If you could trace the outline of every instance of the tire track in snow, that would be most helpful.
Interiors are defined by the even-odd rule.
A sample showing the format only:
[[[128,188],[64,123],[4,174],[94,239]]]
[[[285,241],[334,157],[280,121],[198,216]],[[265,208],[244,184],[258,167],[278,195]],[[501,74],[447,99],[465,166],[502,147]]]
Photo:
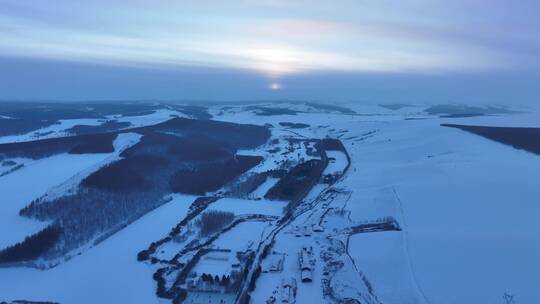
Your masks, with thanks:
[[[404,249],[408,263],[410,275],[414,285],[423,302],[427,304],[431,304],[420,286],[416,277],[412,263],[408,246],[408,228],[405,219],[402,202],[395,189],[395,187],[392,187],[392,190],[396,199],[398,202],[399,211],[401,215],[401,221],[403,229],[402,228],[404,243]]]

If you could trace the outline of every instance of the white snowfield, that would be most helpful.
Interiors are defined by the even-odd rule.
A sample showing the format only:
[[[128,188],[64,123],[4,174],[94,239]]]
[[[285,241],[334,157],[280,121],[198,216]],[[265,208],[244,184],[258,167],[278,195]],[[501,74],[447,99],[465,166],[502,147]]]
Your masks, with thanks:
[[[282,214],[282,210],[286,205],[288,203],[281,201],[259,200],[249,200],[234,198],[222,198],[217,201],[209,206],[206,210],[218,210],[231,212],[237,215],[244,215],[257,214],[274,216],[278,216]]]
[[[515,295],[515,303],[540,303],[540,186],[540,156],[457,129],[442,127],[440,123],[495,126],[540,126],[540,114],[532,113],[463,118],[440,118],[423,113],[421,105],[392,111],[377,105],[348,105],[360,115],[315,112],[292,115],[259,116],[236,106],[213,119],[262,125],[273,124],[272,138],[294,137],[321,138],[328,136],[341,139],[352,159],[352,164],[344,178],[333,186],[350,194],[347,198],[330,201],[328,208],[340,209],[350,222],[363,223],[390,216],[399,221],[402,231],[359,233],[340,240],[348,244],[349,266],[331,284],[343,294],[353,296],[366,292],[358,275],[362,273],[369,282],[378,302],[386,304],[454,304],[503,303],[503,294]],[[0,301],[18,299],[69,303],[171,303],[156,297],[152,266],[136,261],[137,252],[166,235],[185,215],[194,197],[178,196],[173,200],[141,218],[103,242],[61,265],[45,271],[23,268],[0,268]],[[323,303],[321,281],[324,276],[320,253],[329,250],[328,240],[309,228],[326,208],[319,204],[277,234],[274,251],[285,256],[282,273],[262,273],[251,296],[255,303],[264,303],[283,279],[295,278],[298,286],[296,304]],[[32,199],[67,181],[76,174],[103,162],[110,154],[59,155],[44,159],[0,178],[0,194],[9,193],[9,200],[0,200],[0,231],[10,230],[10,235],[0,233],[0,245],[13,243],[42,228],[45,224],[18,217],[18,211]],[[207,208],[232,212],[236,215],[253,214],[280,215],[287,202],[222,198]],[[242,249],[250,245],[249,239],[258,239],[271,228],[269,222],[245,222],[219,237],[214,245],[218,248]],[[297,255],[305,245],[312,246],[316,263],[313,270],[313,282],[301,282]],[[345,223],[338,218],[327,217],[324,233],[339,233]],[[343,170],[344,154],[330,152],[333,161],[326,173]],[[253,170],[260,172],[271,169],[273,163],[285,159],[278,154]],[[254,192],[253,197],[262,197],[276,180],[270,178]],[[301,129],[280,128],[279,122],[305,123],[311,126]],[[304,201],[313,200],[327,186],[318,184]],[[214,106],[209,112],[217,116],[222,106]],[[251,154],[269,155],[262,149]],[[296,106],[296,110],[309,111],[313,109]],[[212,270],[211,263],[199,265]],[[229,269],[214,269],[218,274]],[[426,118],[415,120],[404,118]]]
[[[137,253],[148,246],[151,242],[162,237],[185,216],[192,201],[192,197],[176,196],[173,200],[159,208],[147,214],[132,224],[81,255],[73,258],[69,261],[46,271],[28,268],[0,268],[0,279],[1,283],[0,300],[30,299],[37,301],[53,301],[61,303],[79,303],[84,304],[107,303],[158,303],[155,294],[155,286],[152,276],[153,270],[146,265],[136,260]]]
[[[4,136],[0,136],[0,143],[20,142],[43,139],[65,136],[65,130],[69,129],[76,125],[82,125],[95,126],[99,125],[104,121],[101,119],[67,119],[65,120],[59,120],[59,122],[50,126],[38,129],[25,134],[17,135]]]
[[[279,178],[267,177],[265,181],[249,195],[255,198],[259,198],[262,199],[264,196],[268,191],[270,189],[279,181]]]
[[[108,120],[115,120],[119,122],[129,122],[130,124],[129,128],[141,127],[155,124],[166,121],[176,116],[181,117],[188,117],[185,114],[178,111],[167,109],[159,109],[148,115],[134,116],[110,115],[103,119],[90,118],[72,119],[59,120],[59,122],[50,126],[31,131],[25,134],[4,136],[0,136],[0,143],[22,142],[67,136],[70,135],[65,131],[77,125],[98,126]]]
[[[374,292],[382,303],[504,303],[502,298],[505,293],[516,296],[517,303],[535,303],[540,301],[540,262],[540,223],[537,219],[540,214],[540,186],[540,156],[505,145],[456,129],[441,127],[441,123],[496,126],[538,127],[540,120],[538,113],[531,113],[485,116],[466,118],[440,118],[432,116],[424,120],[404,120],[405,117],[426,117],[425,113],[415,114],[414,109],[404,112],[383,110],[376,116],[360,116],[342,115],[337,119],[331,114],[312,114],[284,115],[264,117],[247,112],[215,118],[262,124],[268,122],[274,125],[281,121],[308,123],[311,128],[293,130],[308,137],[310,132],[321,137],[326,134],[342,138],[354,162],[347,176],[340,185],[354,192],[347,206],[353,218],[359,221],[390,215],[396,217],[405,231],[355,235],[351,237],[351,252],[359,267],[373,285]],[[363,136],[369,132],[375,132],[373,136]],[[342,136],[338,130],[348,130]]]
[[[348,161],[345,154],[341,151],[336,151],[330,150],[326,152],[329,160],[329,162],[323,173],[323,175],[330,174],[341,174],[345,169],[347,165]]]
[[[0,193],[3,197],[0,203],[0,231],[9,231],[9,233],[0,233],[0,249],[24,240],[25,236],[35,233],[47,226],[48,223],[38,221],[19,216],[19,210],[25,207],[34,199],[38,198],[47,193],[61,192],[70,188],[74,182],[80,180],[100,167],[117,159],[119,154],[125,149],[133,145],[139,141],[141,135],[133,133],[125,133],[118,136],[113,143],[116,152],[110,153],[86,154],[69,154],[65,153],[26,163],[24,167],[9,174],[0,177]]]
[[[538,180],[540,180],[540,156],[520,150],[456,129],[440,127],[441,122],[462,123],[459,119],[435,119],[420,121],[404,121],[371,127],[380,129],[379,134],[362,143],[345,142],[353,160],[353,173],[342,184],[354,190],[352,198],[356,206],[349,204],[354,216],[360,219],[366,214],[379,213],[395,202],[396,218],[400,219],[404,230],[401,238],[384,234],[353,236],[353,246],[358,246],[356,257],[360,268],[364,267],[367,276],[372,279],[375,291],[384,303],[504,303],[502,297],[506,293],[514,295],[519,303],[535,303],[540,301],[540,278],[536,275],[540,270],[538,259],[540,252],[540,222],[536,219],[540,213]],[[489,117],[492,125],[511,125],[516,116]],[[382,188],[389,192],[384,198],[376,195]],[[467,118],[467,124],[478,124],[471,118]],[[418,285],[419,295],[410,294]],[[407,273],[409,257],[411,273]],[[360,129],[351,124],[350,130]],[[409,276],[412,282],[405,282]]]
[[[121,122],[127,122],[131,123],[131,127],[140,127],[160,123],[168,120],[176,116],[181,117],[188,117],[185,114],[178,111],[167,109],[160,109],[153,112],[152,114],[136,116],[130,116],[112,115],[107,118],[118,120],[116,121]]]

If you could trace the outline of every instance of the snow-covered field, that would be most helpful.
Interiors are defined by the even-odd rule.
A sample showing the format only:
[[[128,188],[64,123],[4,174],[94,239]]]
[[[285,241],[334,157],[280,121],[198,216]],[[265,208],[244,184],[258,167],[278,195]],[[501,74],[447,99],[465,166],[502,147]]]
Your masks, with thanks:
[[[341,174],[344,170],[347,165],[348,162],[346,156],[343,152],[330,150],[326,152],[329,159],[329,162],[323,173],[324,174]]]
[[[540,280],[535,274],[540,272],[540,263],[536,260],[540,253],[540,222],[536,219],[540,214],[540,189],[537,184],[540,179],[540,157],[460,130],[441,127],[440,123],[458,123],[471,125],[537,127],[540,121],[538,113],[531,113],[463,118],[440,118],[432,116],[424,120],[403,120],[416,115],[410,110],[406,114],[383,110],[380,116],[353,117],[344,115],[338,120],[329,115],[314,114],[255,117],[259,123],[287,121],[311,124],[309,129],[294,130],[302,134],[308,133],[338,135],[338,130],[348,130],[341,138],[354,161],[347,177],[338,185],[354,191],[347,206],[353,219],[360,221],[386,216],[395,216],[404,226],[404,232],[388,234],[356,235],[351,238],[352,253],[358,261],[360,269],[371,279],[375,292],[383,303],[502,303],[504,293],[515,295],[519,302],[531,303],[540,301]],[[247,121],[251,119],[249,112],[242,112],[239,119]],[[374,131],[375,135],[361,141],[362,135]],[[316,128],[327,123],[330,127]]]
[[[393,111],[377,105],[350,105],[358,114],[324,113],[308,106],[291,105],[291,109],[303,112],[292,115],[260,116],[239,106],[223,111],[219,105],[209,109],[216,120],[263,125],[272,124],[272,139],[279,139],[279,152],[271,152],[270,145],[254,151],[239,151],[246,154],[265,156],[266,160],[249,172],[265,172],[288,160],[293,163],[311,157],[298,147],[289,155],[282,154],[290,144],[283,138],[340,138],[353,161],[346,175],[334,187],[347,195],[318,204],[300,216],[287,228],[278,233],[272,250],[285,256],[283,272],[261,274],[251,295],[254,303],[263,303],[281,283],[282,278],[296,278],[298,284],[297,303],[324,303],[321,284],[324,275],[320,255],[330,247],[329,234],[346,245],[350,260],[332,283],[345,294],[354,295],[361,290],[359,272],[369,281],[379,302],[393,304],[424,303],[451,304],[504,303],[502,296],[506,293],[515,295],[516,303],[540,303],[540,220],[540,186],[540,156],[453,128],[440,127],[441,123],[495,126],[540,126],[540,115],[536,113],[511,114],[462,118],[441,118],[423,113],[420,106],[407,107]],[[174,200],[160,207],[81,255],[55,268],[44,271],[22,268],[0,268],[0,300],[21,299],[67,303],[157,303],[152,265],[136,262],[137,252],[166,235],[185,215],[194,197],[177,196]],[[1,200],[0,231],[10,230],[10,234],[0,234],[0,248],[18,241],[42,228],[46,224],[19,217],[17,212],[30,201],[115,156],[116,152],[111,154],[59,155],[30,162],[22,168],[0,178],[0,193],[9,193],[9,200]],[[220,198],[206,209],[229,211],[238,216],[252,214],[280,216],[288,202],[233,198]],[[213,248],[243,250],[274,227],[268,222],[243,222],[221,236],[212,244]],[[404,230],[355,234],[345,237],[339,233],[351,223],[360,224],[389,216],[394,217]],[[313,246],[317,265],[313,272],[313,283],[300,283],[298,253],[306,245]],[[324,174],[343,171],[347,163],[345,155],[338,151],[329,151],[330,162]],[[162,121],[171,114],[167,109],[145,117],[126,117],[135,125]],[[198,265],[196,270],[220,273],[228,271],[227,265],[211,259]],[[250,198],[261,198],[278,179],[269,177],[251,194]],[[303,201],[314,201],[328,185],[317,184]],[[280,127],[279,122],[305,123],[310,127],[298,129]],[[325,233],[309,230],[323,218]],[[162,255],[170,257],[180,250],[172,244]],[[191,294],[190,299],[195,302],[207,296]],[[298,233],[293,228],[295,224],[310,231]]]
[[[22,299],[36,301],[53,301],[63,303],[79,303],[83,304],[108,303],[156,303],[155,290],[155,284],[152,278],[152,270],[146,265],[136,261],[137,252],[145,248],[151,242],[167,234],[170,229],[184,217],[192,200],[181,196],[176,196],[172,201],[149,213],[133,223],[126,228],[79,256],[54,268],[45,271],[27,268],[0,268],[0,278],[1,284],[0,299],[5,300]]]
[[[499,303],[505,292],[513,294],[525,304],[540,301],[540,280],[534,274],[540,272],[540,265],[537,261],[540,251],[540,223],[536,220],[540,213],[538,180],[540,173],[540,157],[463,131],[440,127],[439,123],[450,119],[435,120],[396,122],[390,125],[373,127],[380,128],[380,134],[360,145],[347,145],[353,159],[353,170],[359,173],[344,180],[343,184],[356,190],[352,198],[358,206],[350,205],[354,217],[361,219],[365,214],[393,215],[395,207],[400,210],[405,230],[403,236],[408,244],[405,248],[411,260],[413,280],[416,280],[428,303]],[[404,266],[389,267],[375,275],[374,284],[377,291],[377,279],[383,277],[379,287],[384,293],[394,277],[403,277]],[[378,235],[369,236],[376,250],[392,247],[401,249],[403,241],[380,234],[381,240],[377,240]],[[381,189],[390,187],[398,198],[394,200],[388,195],[376,195]],[[503,116],[491,119],[494,125],[508,125]],[[392,256],[387,262],[391,263],[401,258]],[[354,236],[360,245],[364,236]],[[419,296],[410,295],[411,303]],[[357,259],[371,259],[360,254]],[[361,206],[362,200],[367,201],[366,207]],[[367,271],[375,265],[365,265]],[[393,200],[398,206],[390,206]],[[477,123],[469,117],[468,122]]]
[[[106,159],[112,154],[84,154],[80,155],[68,154],[60,154],[36,161],[12,173],[6,175],[0,178],[0,193],[10,196],[3,197],[1,202],[0,223],[0,231],[4,231],[0,235],[0,247],[4,247],[23,240],[25,236],[36,232],[44,227],[48,224],[25,218],[19,216],[19,210],[29,204],[32,200],[37,198],[46,193],[50,188],[63,182],[79,172]]]
[[[225,252],[218,251],[216,252],[212,252],[205,254],[197,264],[193,270],[194,272],[199,273],[204,273],[220,277],[223,275],[229,275],[232,270],[230,265],[234,263],[238,263],[235,256],[236,252],[231,251]]]
[[[33,140],[43,139],[56,137],[65,136],[65,130],[69,129],[76,125],[81,125],[96,126],[102,123],[102,119],[68,119],[64,120],[61,120],[56,124],[36,130],[30,132],[26,134],[6,136],[0,136],[0,143],[21,142]]]
[[[411,271],[408,257],[405,253],[405,240],[402,236],[402,232],[388,232],[386,233],[374,233],[358,234],[351,237],[349,245],[349,251],[354,259],[356,264],[369,279],[374,287],[374,292],[382,303],[394,304],[402,304],[425,303],[415,284],[414,278]]]
[[[245,251],[256,246],[261,239],[266,235],[266,231],[270,225],[266,223],[246,221],[238,224],[232,229],[221,235],[213,244],[216,248],[223,249],[229,249],[236,252]]]
[[[282,209],[286,206],[286,202],[281,201],[259,200],[251,200],[232,198],[222,198],[208,207],[208,210],[218,210],[231,212],[237,215],[258,214],[267,215],[278,216],[282,214]]]
[[[175,116],[182,117],[186,117],[188,116],[180,112],[168,109],[159,109],[148,115],[134,116],[112,115],[107,116],[106,119],[84,118],[59,120],[58,123],[26,133],[27,134],[4,136],[0,136],[0,144],[4,143],[21,142],[66,136],[70,135],[65,131],[77,125],[97,126],[108,120],[115,120],[119,122],[126,122],[130,123],[130,128],[140,127],[159,123],[170,119]]]
[[[263,198],[270,188],[274,186],[279,180],[279,178],[277,178],[267,177],[265,181],[249,195],[255,198]]]
[[[0,177],[0,193],[5,194],[0,203],[0,231],[6,231],[0,235],[0,248],[22,241],[25,236],[35,233],[48,224],[19,216],[19,210],[26,206],[34,199],[38,198],[47,193],[54,194],[59,188],[66,189],[74,185],[70,181],[75,179],[78,181],[98,168],[117,159],[120,152],[139,141],[141,135],[130,133],[118,135],[114,142],[115,152],[111,153],[89,154],[70,154],[64,153],[38,160],[29,162],[22,168],[4,176]]]
[[[182,117],[187,117],[186,115],[180,112],[168,109],[159,109],[148,115],[132,116],[113,115],[108,118],[117,120],[119,122],[129,122],[131,125],[131,127],[139,127],[156,124],[170,119],[175,116]]]

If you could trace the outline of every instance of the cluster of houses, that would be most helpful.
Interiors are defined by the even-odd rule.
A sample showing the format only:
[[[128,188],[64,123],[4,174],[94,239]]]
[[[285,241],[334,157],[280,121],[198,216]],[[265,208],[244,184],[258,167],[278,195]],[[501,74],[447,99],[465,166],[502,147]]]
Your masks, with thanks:
[[[295,226],[294,230],[293,231],[296,237],[303,237],[301,236],[310,237],[312,234],[312,232],[323,232],[325,228],[318,224],[313,224],[310,226],[308,225],[300,227],[301,226]]]
[[[239,257],[248,254],[245,252],[236,252],[236,255],[228,250],[217,250],[208,253],[202,257],[193,270],[188,275],[186,281],[186,286],[189,291],[196,292],[225,293],[233,293],[238,289],[242,281],[245,264],[240,261]],[[206,263],[207,267],[197,268],[199,263]]]
[[[281,283],[277,291],[274,291],[274,293],[266,302],[266,304],[275,304],[279,303],[286,304],[292,304],[296,303],[296,299],[297,287],[296,280],[293,278],[281,279]]]
[[[266,273],[275,272],[282,272],[285,256],[285,255],[286,254],[273,252],[267,256],[263,261],[261,265],[261,268],[262,272]]]

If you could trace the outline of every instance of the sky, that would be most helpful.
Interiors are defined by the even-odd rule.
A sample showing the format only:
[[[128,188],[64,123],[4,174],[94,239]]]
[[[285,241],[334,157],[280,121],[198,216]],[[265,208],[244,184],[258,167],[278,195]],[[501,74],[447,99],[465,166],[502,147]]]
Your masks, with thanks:
[[[103,0],[84,1],[64,0],[0,0],[0,99],[79,100],[100,99],[252,100],[287,99],[331,101],[498,103],[538,103],[540,75],[540,2],[536,0],[509,1],[505,0],[296,0],[181,1]]]

